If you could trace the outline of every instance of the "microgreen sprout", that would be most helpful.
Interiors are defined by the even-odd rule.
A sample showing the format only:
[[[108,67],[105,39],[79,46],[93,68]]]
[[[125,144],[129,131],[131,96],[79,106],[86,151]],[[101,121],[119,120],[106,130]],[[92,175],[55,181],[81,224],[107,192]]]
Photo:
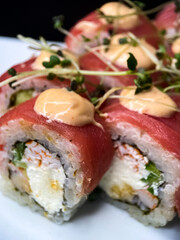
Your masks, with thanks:
[[[51,54],[50,59],[49,61],[45,61],[42,63],[45,68],[53,68],[55,66],[60,64],[60,60],[57,56],[53,55],[52,56]]]
[[[137,66],[137,61],[133,54],[129,52],[129,59],[128,57],[127,63],[129,70],[135,71]]]
[[[54,27],[55,29],[60,28],[63,26],[64,22],[64,16],[62,15],[57,16],[53,17]]]
[[[17,73],[15,69],[14,68],[10,68],[8,71],[8,72],[11,76],[15,76]]]

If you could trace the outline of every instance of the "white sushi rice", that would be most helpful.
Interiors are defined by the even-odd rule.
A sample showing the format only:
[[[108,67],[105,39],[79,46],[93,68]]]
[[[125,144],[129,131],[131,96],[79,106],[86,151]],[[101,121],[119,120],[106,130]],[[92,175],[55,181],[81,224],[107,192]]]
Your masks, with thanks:
[[[73,143],[62,137],[53,131],[50,131],[46,128],[42,126],[28,123],[23,120],[8,121],[8,125],[4,125],[1,129],[0,140],[0,144],[5,144],[5,149],[2,151],[0,151],[0,173],[1,175],[0,188],[2,192],[21,204],[30,206],[34,210],[40,212],[41,214],[58,223],[62,223],[64,221],[68,221],[75,212],[80,205],[86,200],[87,196],[83,194],[83,180],[84,176],[80,168],[79,159],[81,157],[77,148]],[[47,211],[41,206],[31,196],[26,193],[21,192],[16,190],[17,189],[9,178],[8,167],[8,163],[12,156],[11,150],[13,145],[18,141],[22,142],[26,142],[29,140],[35,140],[45,148],[51,153],[56,155],[60,157],[60,163],[63,168],[65,176],[63,194],[63,206],[59,212],[51,213]]]
[[[124,122],[120,122],[111,128],[112,139],[115,139],[115,145],[116,141],[120,135],[120,140],[117,140],[123,143],[126,143],[132,146],[135,144],[140,151],[152,162],[154,163],[157,168],[163,173],[164,181],[164,185],[159,195],[160,201],[159,205],[148,213],[143,212],[140,208],[132,203],[123,202],[122,196],[119,200],[110,193],[114,182],[118,185],[122,185],[122,179],[119,173],[118,166],[121,160],[120,157],[115,154],[112,164],[110,168],[104,176],[100,183],[100,186],[105,192],[108,196],[108,201],[121,208],[125,209],[135,218],[141,222],[146,225],[150,224],[157,227],[164,226],[167,222],[172,220],[176,214],[175,204],[174,200],[174,196],[176,191],[180,185],[180,161],[171,153],[166,150],[159,144],[152,139],[147,133],[140,129],[128,123]],[[127,184],[129,178],[129,184],[132,184],[132,175],[128,174],[126,180]]]

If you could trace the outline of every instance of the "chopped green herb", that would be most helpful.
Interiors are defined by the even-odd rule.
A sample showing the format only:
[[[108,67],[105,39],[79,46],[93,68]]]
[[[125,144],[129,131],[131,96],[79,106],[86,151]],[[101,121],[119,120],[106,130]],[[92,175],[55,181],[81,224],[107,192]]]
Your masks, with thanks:
[[[42,63],[45,68],[52,68],[57,65],[61,63],[59,58],[55,55],[51,55],[50,58],[49,62],[47,61],[45,61]]]
[[[53,17],[54,27],[55,29],[62,28],[64,20],[64,16],[62,15],[57,16]]]
[[[119,44],[127,44],[128,42],[127,38],[120,38],[119,40]]]
[[[143,178],[140,180],[146,183],[147,183],[148,188],[147,190],[153,194],[154,194],[154,189],[155,185],[157,187],[161,185],[162,183],[163,176],[162,175],[161,171],[158,170],[154,163],[150,162],[147,164],[146,165],[146,170],[150,172],[147,178]]]
[[[147,190],[153,195],[154,195],[154,189],[151,187],[150,186]]]
[[[129,53],[130,56],[129,57],[127,61],[127,63],[129,70],[135,71],[136,69],[137,64],[137,60],[136,59],[132,53]]]
[[[14,68],[10,68],[8,71],[8,72],[11,76],[15,76],[17,73],[15,69]]]
[[[26,168],[27,167],[26,163],[22,162],[21,161],[24,154],[24,153],[26,146],[24,142],[18,142],[20,141],[16,142],[12,150],[13,157],[12,162],[15,166],[22,168]]]

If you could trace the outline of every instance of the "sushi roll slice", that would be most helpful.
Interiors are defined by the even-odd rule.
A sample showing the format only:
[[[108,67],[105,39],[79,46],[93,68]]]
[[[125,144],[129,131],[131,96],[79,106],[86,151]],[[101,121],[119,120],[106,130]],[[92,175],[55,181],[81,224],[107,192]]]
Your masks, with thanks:
[[[141,37],[146,39],[148,43],[149,43],[155,47],[157,47],[160,40],[158,34],[158,32],[156,28],[146,16],[142,15],[136,15],[136,14],[128,16],[121,18],[116,18],[117,16],[121,16],[131,14],[137,10],[134,9],[127,6],[121,2],[107,2],[97,10],[92,12],[82,19],[77,22],[70,30],[70,34],[66,37],[65,41],[68,48],[78,54],[82,54],[85,50],[84,45],[88,45],[89,47],[93,47],[97,46],[100,41],[101,45],[105,39],[111,37],[111,33],[115,34],[122,33],[131,32],[138,37]]]
[[[123,90],[120,96],[125,96],[125,99],[112,102],[101,110],[108,115],[106,121],[109,127],[113,142],[115,151],[113,162],[111,166],[100,182],[100,186],[106,194],[110,202],[119,207],[126,210],[135,218],[146,225],[150,224],[157,227],[165,225],[174,218],[177,212],[180,215],[180,150],[179,146],[180,142],[180,129],[179,125],[180,119],[180,113],[172,110],[180,106],[180,97],[177,96],[172,99],[170,97],[154,87],[153,86],[152,90],[143,92],[136,95],[134,100],[127,100],[127,97],[131,98],[134,97],[134,90]]]
[[[60,223],[64,221],[68,221],[77,209],[86,199],[88,195],[97,185],[112,161],[113,149],[110,137],[106,130],[102,119],[94,114],[94,107],[91,103],[74,92],[71,92],[64,89],[49,89],[42,93],[37,97],[25,102],[14,108],[1,117],[0,122],[0,142],[1,146],[0,155],[0,172],[1,176],[0,183],[2,192],[21,204],[27,205],[34,210],[39,212],[55,222]]]
[[[34,97],[43,91],[50,88],[68,87],[71,81],[58,78],[51,74],[48,76],[40,76],[42,77],[35,76],[27,77],[29,78],[24,77],[18,85],[13,86],[14,82],[8,85],[2,86],[0,89],[0,103],[1,101],[0,116],[1,116],[7,111],[11,108],[20,104],[21,103]],[[54,56],[54,54],[48,51],[43,50],[38,57],[33,57],[26,61],[16,65],[11,68],[0,77],[0,84],[7,79],[13,75],[29,71],[39,70],[44,69],[43,62],[49,62],[51,56]],[[78,63],[77,57],[68,50],[63,50],[61,54],[64,54],[63,58],[66,57],[69,61],[72,59]],[[66,67],[72,67],[71,63]]]

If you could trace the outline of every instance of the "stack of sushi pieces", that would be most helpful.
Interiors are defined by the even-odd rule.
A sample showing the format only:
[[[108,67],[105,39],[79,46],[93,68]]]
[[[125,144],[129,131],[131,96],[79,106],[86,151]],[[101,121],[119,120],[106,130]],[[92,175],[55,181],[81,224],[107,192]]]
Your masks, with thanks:
[[[89,122],[83,125],[78,125],[58,120],[51,115],[44,115],[35,110],[35,106],[40,96],[49,89],[70,89],[71,79],[61,79],[56,76],[40,76],[31,74],[23,78],[17,84],[13,82],[0,88],[0,177],[0,187],[2,192],[21,204],[26,205],[57,223],[68,221],[96,187],[99,186],[103,192],[102,196],[117,207],[125,209],[135,218],[146,225],[150,224],[157,227],[165,225],[174,218],[178,212],[180,216],[180,129],[179,125],[180,113],[176,112],[165,117],[159,116],[153,116],[147,112],[141,113],[122,105],[119,100],[110,100],[96,112],[94,106],[89,102],[94,110],[94,122]],[[111,2],[105,4],[97,11],[91,13],[79,21],[70,29],[70,33],[65,39],[69,60],[73,56],[72,63],[76,57],[76,66],[83,70],[119,72],[128,70],[127,60],[130,53],[135,55],[139,69],[151,70],[156,68],[153,56],[155,56],[158,45],[163,43],[159,33],[164,11],[173,12],[173,18],[168,16],[168,21],[174,21],[174,5],[170,4],[157,16],[153,23],[144,15],[131,14],[136,10],[120,2]],[[0,84],[12,75],[45,68],[44,62],[49,63],[53,52],[41,51],[40,55],[20,64],[14,66],[0,77]],[[96,76],[86,75],[85,79],[94,86],[103,85],[106,92],[113,87],[127,87],[134,85],[135,75],[117,76]],[[150,75],[154,83],[161,78],[161,73],[157,72]],[[180,96],[173,96],[172,100],[176,106],[180,108]],[[167,30],[172,32],[173,24],[167,22]],[[142,44],[147,49],[146,53],[138,46]],[[64,54],[60,51],[61,55],[55,54],[61,61]],[[79,107],[77,102],[71,98],[72,103]],[[122,18],[118,18],[119,15],[128,15]],[[63,105],[66,99],[59,104]],[[83,94],[82,99],[87,98]]]

